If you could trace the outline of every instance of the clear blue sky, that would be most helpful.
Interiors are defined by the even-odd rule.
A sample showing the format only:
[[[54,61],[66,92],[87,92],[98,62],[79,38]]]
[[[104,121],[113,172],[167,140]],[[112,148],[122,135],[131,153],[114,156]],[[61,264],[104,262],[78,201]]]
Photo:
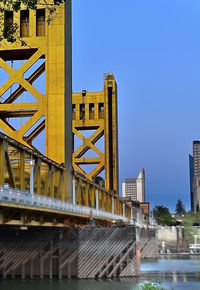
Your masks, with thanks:
[[[188,154],[192,152],[192,141],[200,138],[200,18],[200,0],[166,0],[73,0],[73,91],[79,91],[83,89],[90,91],[102,90],[103,84],[103,73],[110,71],[114,72],[118,87],[119,125],[119,150],[120,172],[120,186],[125,177],[136,177],[142,167],[146,169],[146,184],[147,200],[155,205],[162,204],[173,210],[177,199],[181,198],[189,210],[190,205],[189,196],[189,181]]]

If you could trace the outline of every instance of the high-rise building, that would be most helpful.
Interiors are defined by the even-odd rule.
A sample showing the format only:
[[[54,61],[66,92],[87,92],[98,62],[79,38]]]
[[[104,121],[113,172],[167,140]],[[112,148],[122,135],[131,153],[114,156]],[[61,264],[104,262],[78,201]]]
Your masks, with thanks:
[[[200,141],[196,140],[194,141],[193,142],[193,156],[189,155],[189,159],[190,177],[190,188],[191,206],[191,211],[192,209],[195,213],[200,207]]]
[[[142,169],[139,174],[137,178],[127,178],[126,177],[125,182],[122,183],[122,196],[124,197],[128,197],[135,201],[144,202],[145,200],[145,171],[146,170]]]
[[[194,170],[194,166],[193,157],[192,155],[189,155],[189,164],[190,180],[190,198],[191,206],[191,210],[194,211],[194,200],[193,185]]]

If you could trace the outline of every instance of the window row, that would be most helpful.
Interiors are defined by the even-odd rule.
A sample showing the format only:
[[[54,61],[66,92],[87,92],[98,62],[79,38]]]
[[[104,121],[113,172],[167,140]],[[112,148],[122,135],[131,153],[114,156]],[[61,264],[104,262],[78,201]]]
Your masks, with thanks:
[[[76,109],[78,106],[79,114],[79,118],[80,120],[84,120],[85,118],[85,104],[75,105],[74,103],[72,106],[72,119],[74,120],[78,119],[76,117]],[[104,103],[98,103],[98,117],[99,119],[103,119],[104,117]],[[94,103],[90,103],[89,106],[89,119],[94,119],[95,117],[95,105]]]
[[[20,37],[29,37],[30,33],[29,32],[29,25],[30,19],[29,14],[29,10],[20,10]],[[37,9],[36,12],[36,36],[45,36],[45,9]],[[13,11],[5,11],[4,18],[4,26],[13,25],[14,19]]]

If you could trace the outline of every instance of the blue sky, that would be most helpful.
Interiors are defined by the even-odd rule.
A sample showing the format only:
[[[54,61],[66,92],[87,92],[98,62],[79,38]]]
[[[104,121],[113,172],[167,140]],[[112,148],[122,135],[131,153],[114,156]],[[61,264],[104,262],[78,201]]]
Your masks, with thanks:
[[[200,19],[200,1],[165,0],[73,0],[73,91],[79,91],[83,89],[90,91],[95,91],[103,89],[103,73],[113,71],[118,85],[119,134],[120,186],[125,177],[136,177],[142,167],[146,169],[146,184],[147,200],[155,205],[163,204],[173,210],[177,199],[181,198],[185,204],[186,208],[190,208],[189,193],[189,177],[188,154],[192,152],[192,141],[200,138],[200,39],[199,35]]]

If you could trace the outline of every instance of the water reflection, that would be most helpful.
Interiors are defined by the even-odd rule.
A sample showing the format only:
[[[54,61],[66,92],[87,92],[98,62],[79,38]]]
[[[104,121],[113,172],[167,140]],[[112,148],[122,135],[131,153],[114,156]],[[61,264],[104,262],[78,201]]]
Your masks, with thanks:
[[[187,281],[187,276],[185,272],[183,275],[183,280],[185,284]]]
[[[78,280],[74,279],[70,280],[64,280],[60,281],[56,280],[51,281],[47,279],[41,280],[33,279],[35,280],[23,280],[19,279],[13,280],[0,280],[0,289],[3,290],[13,289],[18,290],[41,290],[45,289],[52,290],[122,290],[132,290],[137,289],[137,286],[143,281],[152,281],[161,282],[163,287],[166,289],[178,289],[176,290],[185,289],[200,289],[200,256],[186,256],[181,257],[173,256],[163,256],[156,260],[143,260],[141,264],[141,276],[132,278],[109,279],[93,280]]]
[[[141,279],[149,281],[155,280],[156,281],[162,281],[162,285],[167,289],[178,289],[182,288],[189,289],[200,289],[200,256],[193,256],[189,255],[177,256],[162,256],[157,260],[144,260],[141,264]]]

